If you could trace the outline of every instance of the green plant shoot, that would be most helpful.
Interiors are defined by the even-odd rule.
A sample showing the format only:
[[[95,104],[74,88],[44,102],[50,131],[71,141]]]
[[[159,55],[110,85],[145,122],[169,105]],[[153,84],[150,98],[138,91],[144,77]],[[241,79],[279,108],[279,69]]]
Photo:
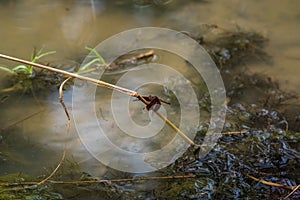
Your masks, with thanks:
[[[89,67],[96,63],[97,62],[101,64],[99,65],[103,65],[105,67],[109,67],[108,65],[100,54],[94,49],[89,47],[85,47],[85,49],[86,49],[95,55],[91,55],[87,56],[90,58],[94,58],[93,59],[80,68],[77,73],[81,74],[84,73],[90,72],[92,70],[92,71],[96,69],[89,69]]]
[[[23,74],[27,75],[30,79],[30,77],[33,77],[33,66],[19,65],[11,69],[7,67],[3,66],[0,66],[0,70],[2,70],[8,72],[8,73],[17,75],[19,74]],[[43,49],[41,48],[37,53],[33,52],[31,59],[31,62],[36,63],[36,61],[37,61],[43,57],[47,56],[48,55],[56,53],[55,51],[50,51],[43,53],[42,52]]]

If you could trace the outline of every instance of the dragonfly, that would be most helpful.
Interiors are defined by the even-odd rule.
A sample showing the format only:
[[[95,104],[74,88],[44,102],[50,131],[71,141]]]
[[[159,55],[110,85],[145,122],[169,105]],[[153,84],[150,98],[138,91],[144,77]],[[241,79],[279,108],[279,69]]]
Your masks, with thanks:
[[[172,104],[164,100],[159,98],[156,96],[148,95],[150,96],[143,96],[143,97],[148,103],[146,107],[145,107],[148,112],[150,109],[156,112],[161,107],[161,103],[164,103],[169,105]]]

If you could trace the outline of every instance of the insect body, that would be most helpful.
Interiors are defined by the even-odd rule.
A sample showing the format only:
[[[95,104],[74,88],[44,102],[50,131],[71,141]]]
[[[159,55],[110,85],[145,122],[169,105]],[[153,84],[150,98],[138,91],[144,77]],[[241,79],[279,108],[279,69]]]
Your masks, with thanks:
[[[160,107],[162,102],[163,103],[170,105],[170,103],[165,101],[161,99],[156,96],[148,95],[150,96],[143,96],[143,97],[147,102],[148,100],[148,103],[146,107],[147,110],[149,111],[151,108],[153,111],[157,111]]]

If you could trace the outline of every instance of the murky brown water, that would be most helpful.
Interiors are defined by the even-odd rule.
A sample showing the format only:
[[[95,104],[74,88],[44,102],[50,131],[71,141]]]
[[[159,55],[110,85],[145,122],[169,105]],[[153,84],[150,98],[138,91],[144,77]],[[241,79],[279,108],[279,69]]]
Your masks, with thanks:
[[[33,47],[44,47],[48,50],[54,50],[58,52],[55,57],[63,59],[74,58],[83,51],[85,46],[94,46],[109,36],[130,28],[146,26],[159,26],[187,30],[200,24],[207,23],[216,24],[225,28],[239,27],[249,30],[254,30],[263,34],[270,39],[268,51],[274,58],[274,66],[251,66],[253,70],[265,73],[280,81],[284,88],[296,90],[299,94],[298,86],[300,81],[298,77],[300,72],[298,65],[300,58],[300,30],[299,1],[293,0],[282,1],[278,0],[256,1],[231,0],[211,1],[205,3],[189,1],[183,1],[186,3],[178,3],[181,1],[173,1],[166,5],[135,6],[129,1],[119,1],[115,2],[107,1],[31,1],[2,1],[0,8],[1,43],[0,48],[3,53],[25,58],[30,55]]]
[[[0,1],[0,52],[22,58],[29,58],[34,47],[39,48],[43,47],[47,50],[54,50],[58,53],[50,58],[56,60],[72,60],[82,56],[85,46],[94,46],[108,37],[127,29],[146,26],[157,26],[191,31],[200,24],[215,24],[226,29],[232,29],[240,27],[247,30],[255,30],[270,39],[267,49],[268,53],[273,56],[273,65],[257,65],[249,66],[252,71],[266,74],[279,82],[282,88],[300,93],[298,87],[300,83],[300,70],[299,66],[300,58],[300,15],[299,11],[300,1],[290,0],[283,1],[279,0],[257,1],[229,0],[209,1],[204,3],[200,1],[181,1],[185,3],[173,1],[166,5],[135,5],[130,1],[68,1],[53,0],[47,1],[27,0],[29,1]],[[18,125],[21,131],[22,140],[28,140],[28,145],[16,150],[20,152],[22,148],[26,148],[25,152],[33,156],[25,156],[24,167],[1,164],[1,174],[23,171],[37,170],[59,159],[59,155],[66,140],[65,129],[66,125],[64,113],[56,100],[58,95],[54,91],[53,96],[44,99],[40,97],[38,101],[31,98],[26,99],[26,95],[19,97],[14,97],[11,101],[1,105],[1,117],[0,124],[4,127],[37,111],[43,110],[43,112]],[[80,157],[85,157],[89,154],[84,153],[84,148],[77,143],[75,130],[71,129],[73,134],[70,140],[74,140],[70,145],[70,149],[78,149],[78,154],[83,153]],[[66,102],[70,98],[70,94],[66,93]],[[1,71],[0,80],[6,75]],[[1,60],[0,63],[7,64],[7,61]],[[9,150],[15,149],[10,145]],[[0,89],[4,88],[0,84]],[[41,152],[36,154],[31,152]]]

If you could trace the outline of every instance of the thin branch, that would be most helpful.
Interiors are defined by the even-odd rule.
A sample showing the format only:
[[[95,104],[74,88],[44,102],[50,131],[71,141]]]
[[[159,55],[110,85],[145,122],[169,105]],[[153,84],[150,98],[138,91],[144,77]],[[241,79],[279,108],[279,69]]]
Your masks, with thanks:
[[[178,128],[169,120],[167,118],[157,111],[154,112],[163,120],[172,128],[184,139],[185,139],[190,145],[195,146],[197,145]]]
[[[70,126],[70,116],[68,112],[67,108],[63,100],[63,87],[67,81],[68,81],[72,78],[70,77],[69,77],[65,80],[64,80],[60,86],[59,91],[59,96],[60,102],[65,112],[67,119],[67,136],[69,136]],[[48,177],[36,184],[38,186],[43,184],[52,177],[53,177],[60,167],[65,159],[66,154],[67,150],[67,147],[65,142],[64,147],[64,148],[62,156],[57,166],[56,167]]]
[[[36,63],[21,59],[9,56],[2,54],[0,54],[0,58],[2,58],[18,62],[36,67],[44,69],[58,73],[65,75],[69,77],[76,78],[83,80],[108,88],[116,90],[120,92],[137,98],[141,101],[146,105],[150,103],[144,99],[140,94],[135,91],[125,88],[111,84],[106,82],[91,78],[79,75],[79,74],[69,72],[44,65]],[[189,138],[170,121],[158,112],[156,111],[154,112],[161,118],[179,134],[190,144],[194,146],[195,146],[195,143]],[[65,107],[63,106],[65,110],[66,111]]]
[[[220,134],[227,135],[233,135],[247,133],[247,130],[244,129],[240,131],[227,132],[223,132]]]
[[[163,120],[173,129],[184,139],[191,145],[194,146],[196,145],[191,139],[178,128],[169,120],[167,118],[157,111],[153,110],[159,117]],[[143,96],[139,95],[137,98],[145,104],[148,105],[149,103]]]
[[[61,181],[47,180],[42,184],[74,184],[93,183],[107,183],[118,182],[135,181],[154,180],[160,180],[177,179],[194,178],[197,176],[193,174],[188,174],[190,175],[186,175],[168,176],[164,176],[144,177],[129,178],[117,179],[106,179],[92,180],[72,181]],[[0,183],[0,186],[4,187],[21,186],[33,186],[38,184],[38,182],[14,182],[10,183]]]
[[[116,90],[118,91],[129,95],[135,97],[139,96],[139,94],[135,91],[117,86],[106,82],[91,78],[79,75],[80,74],[73,73],[58,69],[54,68],[44,65],[36,63],[21,59],[9,56],[2,54],[0,54],[0,58],[2,58],[18,62],[36,67],[51,71],[68,76],[69,77],[76,78],[90,82],[101,86]]]
[[[191,175],[186,175],[170,176],[166,176],[148,177],[144,177],[130,178],[118,179],[114,179],[108,180],[110,179],[94,180],[74,181],[48,181],[49,183],[58,184],[71,184],[88,183],[93,183],[114,182],[118,182],[135,181],[152,180],[160,180],[165,179],[163,180],[172,179],[180,179],[189,178],[193,178],[197,177],[193,174],[189,174]]]
[[[65,112],[68,122],[70,122],[70,116],[68,112],[67,108],[63,100],[63,87],[67,81],[68,81],[72,78],[70,77],[69,77],[65,80],[64,80],[60,86],[59,91],[59,97],[60,103],[62,106]]]
[[[294,188],[291,193],[289,193],[285,198],[284,196],[284,200],[286,200],[298,190],[300,189],[300,184],[295,187]]]
[[[34,116],[38,114],[40,114],[40,113],[45,111],[45,109],[41,109],[43,110],[40,110],[25,117],[17,121],[12,123],[5,127],[0,129],[1,132],[14,126],[28,119],[29,119]]]
[[[62,164],[65,158],[66,154],[66,144],[65,144],[63,153],[61,159],[56,167],[48,177],[37,183],[35,184],[38,186],[44,184],[45,184],[46,181],[53,177],[58,170]]]
[[[292,190],[296,187],[284,185],[276,183],[266,181],[255,177],[248,174],[245,174],[246,176],[265,185],[271,186],[278,187],[286,189]]]

